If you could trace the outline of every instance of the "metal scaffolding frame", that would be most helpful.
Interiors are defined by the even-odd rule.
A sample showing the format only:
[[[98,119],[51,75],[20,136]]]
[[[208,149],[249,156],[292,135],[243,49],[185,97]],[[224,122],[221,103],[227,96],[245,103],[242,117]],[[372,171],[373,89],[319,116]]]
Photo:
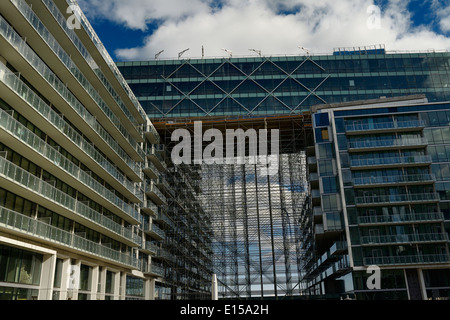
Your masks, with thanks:
[[[170,181],[176,186],[175,195],[168,199],[167,212],[176,225],[171,234],[166,234],[165,248],[176,257],[177,263],[167,261],[165,279],[177,291],[172,298],[181,299],[206,298],[212,274],[217,274],[220,298],[278,298],[300,294],[297,285],[301,278],[301,263],[302,259],[300,218],[307,191],[305,147],[312,137],[310,114],[256,118],[236,118],[162,119],[153,122],[167,148],[167,157],[176,143],[170,140],[172,132],[177,129],[185,129],[194,134],[194,121],[202,121],[203,132],[214,127],[224,133],[228,129],[256,129],[279,129],[280,141],[279,170],[275,175],[260,175],[260,163],[252,163],[247,156],[244,164],[169,165],[168,174],[172,176]],[[201,244],[203,251],[197,249]]]

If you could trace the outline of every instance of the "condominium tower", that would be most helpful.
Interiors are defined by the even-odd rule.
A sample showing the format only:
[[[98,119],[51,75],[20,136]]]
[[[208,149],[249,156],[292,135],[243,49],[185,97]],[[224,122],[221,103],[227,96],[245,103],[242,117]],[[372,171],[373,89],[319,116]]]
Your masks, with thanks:
[[[186,266],[187,246],[178,249],[185,250],[169,269],[165,264],[175,260],[163,243],[167,239],[184,243],[183,239],[175,239],[174,222],[166,216],[167,197],[174,192],[162,175],[166,170],[165,153],[158,134],[141,106],[75,1],[31,0],[0,1],[0,276],[0,300],[37,299],[77,300],[118,299],[160,299],[170,286],[177,293],[209,293],[208,282],[198,278],[200,274],[209,280],[212,272],[200,271],[208,268],[208,263],[201,261],[202,267],[192,271],[192,266]],[[173,274],[181,269],[191,273],[188,280]],[[179,211],[193,210],[195,204],[183,204]],[[166,270],[174,280],[168,283],[164,281]],[[178,178],[185,174],[179,169]],[[208,231],[200,222],[198,227]]]

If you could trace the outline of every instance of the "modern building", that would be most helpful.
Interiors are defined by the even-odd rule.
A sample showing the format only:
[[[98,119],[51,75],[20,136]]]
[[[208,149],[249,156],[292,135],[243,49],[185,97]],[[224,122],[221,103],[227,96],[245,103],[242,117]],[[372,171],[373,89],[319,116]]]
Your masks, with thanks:
[[[448,244],[442,208],[437,187],[443,193],[446,185],[435,180],[431,169],[438,165],[427,152],[433,148],[422,135],[426,134],[422,118],[411,116],[420,126],[382,130],[386,140],[396,140],[391,133],[404,132],[406,140],[421,143],[408,147],[392,145],[392,153],[410,154],[413,146],[424,162],[403,172],[400,164],[392,163],[389,174],[393,180],[385,186],[382,182],[384,177],[377,178],[380,182],[367,189],[367,182],[373,171],[363,167],[354,174],[358,184],[352,191],[356,201],[364,201],[395,185],[398,199],[409,199],[407,193],[428,205],[427,210],[436,207],[437,220],[433,219],[427,224],[420,224],[420,233],[427,234],[418,236],[417,220],[405,225],[396,233],[380,228],[369,228],[351,228],[355,242],[348,243],[344,230],[345,223],[360,225],[357,221],[346,221],[342,215],[344,205],[339,194],[347,189],[338,185],[339,168],[329,159],[318,164],[314,156],[322,147],[334,157],[334,141],[331,129],[321,128],[312,119],[323,116],[319,106],[358,101],[353,108],[361,108],[367,100],[383,98],[387,99],[420,94],[430,103],[450,101],[450,54],[446,52],[387,52],[384,47],[336,49],[333,54],[321,55],[179,59],[121,62],[117,65],[157,129],[169,150],[174,146],[170,136],[174,129],[185,128],[194,134],[194,121],[202,121],[204,129],[253,129],[264,128],[281,130],[279,174],[268,178],[257,177],[255,165],[201,165],[203,207],[212,219],[214,270],[221,286],[220,297],[250,298],[255,297],[274,298],[304,295],[337,298],[349,296],[360,299],[369,297],[398,298],[418,297],[413,291],[406,291],[405,272],[411,282],[418,279],[411,272],[420,274],[422,297],[447,297],[448,279],[450,270],[445,259],[428,264],[382,265],[383,287],[388,289],[374,295],[374,291],[364,297],[362,281],[371,275],[366,272],[368,262],[380,262],[371,256],[371,233],[378,232],[380,239],[374,249],[379,256],[396,260],[380,245],[400,234],[405,235],[402,241],[421,250],[419,239],[431,238],[422,254],[435,255],[436,259],[446,258],[442,251]],[[357,146],[349,149],[348,156],[356,156],[367,150]],[[318,177],[319,165],[327,166],[327,176]],[[342,271],[327,276],[332,262]],[[389,281],[403,283],[396,286],[386,285],[387,270],[391,270]],[[353,277],[359,277],[352,289],[343,286]],[[351,204],[357,208],[371,208],[372,203]],[[386,149],[374,138],[377,149],[369,149],[373,152]],[[355,130],[348,138],[358,138],[359,131]],[[356,141],[362,145],[367,137],[363,135]],[[387,195],[375,199],[389,201]],[[383,211],[381,203],[373,206]],[[326,264],[320,261],[331,255]],[[344,139],[339,131],[336,138]],[[441,251],[432,253],[431,247]],[[408,121],[400,117],[401,124]]]
[[[334,54],[305,56],[240,57],[211,59],[183,59],[119,62],[118,66],[143,107],[151,119],[178,117],[190,118],[197,117],[220,117],[281,115],[296,114],[309,111],[313,105],[338,103],[359,100],[376,99],[383,96],[390,97],[418,94],[425,94],[430,102],[450,100],[450,81],[448,72],[450,67],[450,52],[391,53],[383,48],[376,50],[367,50],[363,47],[349,49],[335,49]]]
[[[160,60],[141,62],[114,63],[75,0],[3,0],[0,5],[0,300],[38,299],[43,300],[210,299],[212,277],[217,274],[220,298],[294,298],[304,295],[368,297],[409,298],[448,297],[448,231],[446,134],[449,124],[444,116],[450,96],[449,80],[450,54],[445,52],[389,54],[383,48],[350,50],[338,49],[332,55]],[[278,172],[271,174],[259,174],[265,165],[248,160],[241,164],[174,164],[171,159],[173,130],[184,129],[195,135],[197,120],[202,121],[202,133],[208,129],[276,130],[279,135]],[[409,103],[401,100],[386,108],[358,103],[350,108],[329,104],[411,94],[426,95]],[[381,267],[381,289],[367,293],[363,285],[368,264]],[[383,153],[400,161],[385,169]],[[332,260],[341,268],[334,273],[325,268]],[[354,114],[360,109],[374,114]]]
[[[167,216],[167,203],[179,181],[168,183],[164,176],[167,166],[165,160],[166,152],[153,125],[75,1],[31,0],[0,1],[0,300],[43,299],[47,300],[148,299],[173,298],[172,293],[185,295],[192,292],[198,297],[210,292],[206,281],[198,276],[212,278],[207,265],[200,258],[195,262],[205,266],[194,270],[188,262],[190,246],[198,243],[178,237],[174,221]],[[188,210],[194,211],[195,204],[191,201],[180,204],[178,217],[183,217]],[[197,191],[191,188],[189,198]],[[183,279],[189,269],[189,280]],[[183,244],[175,247],[170,241]],[[191,217],[197,219],[197,209]],[[174,252],[180,257],[174,261]]]
[[[316,144],[307,148],[310,188],[310,199],[305,211],[303,228],[313,230],[305,236],[305,293],[331,297],[351,297],[359,300],[388,299],[431,299],[448,298],[450,291],[450,262],[449,247],[450,215],[448,197],[449,161],[448,148],[450,128],[450,102],[429,103],[424,96],[375,100],[314,107],[313,126]],[[371,279],[373,266],[379,269],[378,286],[374,287],[375,280]]]

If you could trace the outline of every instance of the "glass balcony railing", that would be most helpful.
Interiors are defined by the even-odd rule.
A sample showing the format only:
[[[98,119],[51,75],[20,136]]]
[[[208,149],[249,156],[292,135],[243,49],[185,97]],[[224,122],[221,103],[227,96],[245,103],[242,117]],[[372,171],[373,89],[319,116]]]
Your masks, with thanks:
[[[119,95],[107,79],[79,38],[74,30],[69,27],[66,19],[56,6],[52,0],[43,0],[43,2],[63,30],[83,57],[87,63],[96,74],[107,90],[111,95],[124,113],[130,120],[135,126],[142,136],[143,133],[142,128],[125,105]]]
[[[66,52],[47,29],[34,12],[24,0],[11,0],[11,1],[33,27],[36,31],[60,60],[67,68],[89,94],[93,100],[104,113],[117,129],[143,159],[145,155],[143,150],[129,132],[123,125],[120,120],[112,111],[99,94],[96,89],[92,86]]]
[[[165,237],[165,233],[161,228],[154,224],[149,222],[144,222],[143,224],[143,228],[144,232],[152,232],[156,234],[162,238],[163,238]]]
[[[62,134],[70,140],[107,172],[113,177],[122,185],[126,187],[131,193],[135,194],[139,192],[137,184],[130,181],[112,164],[89,142],[66,122],[63,117],[57,113],[47,104],[17,76],[8,69],[4,64],[0,62],[0,81],[8,87],[31,106],[37,112],[41,115]]]
[[[407,175],[387,176],[380,176],[362,177],[354,178],[353,181],[354,186],[370,185],[387,184],[413,183],[426,182],[431,182],[435,181],[435,176],[431,174],[415,174],[411,175]]]
[[[408,121],[397,121],[378,123],[354,123],[345,126],[346,133],[347,132],[370,131],[394,129],[422,128],[426,126],[426,124],[424,121],[416,120],[412,120]]]
[[[152,264],[143,264],[141,270],[141,271],[145,273],[149,273],[160,276],[164,276],[164,268],[162,265],[154,263],[150,263]]]
[[[141,209],[145,209],[150,210],[156,215],[158,212],[158,206],[150,200],[147,200],[140,204],[141,208]]]
[[[158,150],[155,146],[156,145],[147,145],[146,152],[146,153],[149,157],[156,158],[160,165],[165,169],[167,168],[167,166],[164,159]]]
[[[160,173],[158,169],[155,164],[151,161],[150,160],[146,160],[144,164],[144,170],[151,170],[152,172],[151,176],[153,176],[157,178],[160,176]]]
[[[96,131],[96,132],[121,158],[131,168],[138,173],[140,168],[138,166],[119,145],[115,139],[106,131],[86,109],[77,99],[61,80],[55,75],[27,44],[11,27],[3,18],[0,18],[0,31],[1,33],[33,67],[66,102],[85,122],[89,126]]]
[[[165,197],[156,185],[155,181],[151,179],[146,179],[145,184],[145,192],[150,194],[152,193],[156,195],[162,202],[166,203],[167,201],[166,197]]]
[[[75,164],[54,148],[49,145],[43,140],[11,116],[6,112],[0,109],[0,127],[19,139],[24,143],[47,159],[51,163],[64,170],[76,179],[116,206],[121,210],[137,220],[138,217],[138,213],[133,206],[125,202],[104,186]]]
[[[360,237],[360,244],[364,245],[371,244],[386,244],[390,243],[395,244],[402,243],[425,242],[448,242],[448,235],[445,233],[432,233],[422,234],[408,234],[386,235],[368,236],[364,236]]]
[[[355,205],[372,204],[388,203],[397,202],[439,202],[440,198],[438,193],[422,193],[418,194],[406,194],[384,195],[371,195],[361,196],[355,197]]]
[[[361,216],[357,218],[358,224],[372,224],[393,223],[399,223],[406,222],[404,223],[423,221],[442,221],[444,218],[442,212],[428,212],[424,213],[399,214],[385,215]]]
[[[13,211],[3,207],[0,207],[0,226],[3,226],[9,229],[13,229],[41,239],[55,243],[77,250],[122,264],[126,265],[133,268],[137,268],[139,265],[137,260],[128,254],[123,253],[81,237],[74,234],[39,221]]]
[[[0,157],[0,177],[14,182],[44,198],[64,208],[69,211],[90,221],[101,227],[113,232],[134,242],[139,239],[128,229],[110,219],[81,202],[65,193],[14,164],[5,159]]]
[[[132,102],[140,114],[143,120],[147,120],[147,115],[132,91],[123,77],[117,66],[112,59],[108,52],[105,48],[87,19],[82,11],[79,7],[77,1],[73,0],[66,0],[66,3],[72,8],[74,13],[81,23],[81,25],[89,36],[113,74],[114,74],[117,80]]]
[[[419,255],[397,256],[389,256],[371,257],[367,257],[363,259],[364,265],[376,265],[380,266],[385,265],[396,265],[419,264],[425,264],[446,263],[450,262],[450,256],[446,254],[427,254],[423,255]]]
[[[156,254],[158,252],[159,248],[157,245],[149,241],[145,241],[142,245],[142,247],[141,248],[151,252],[154,254]]]
[[[351,166],[354,167],[379,166],[382,165],[398,165],[421,164],[428,164],[432,162],[431,156],[427,155],[420,155],[416,156],[393,157],[385,158],[381,158],[359,159],[351,159]]]
[[[397,139],[375,140],[350,141],[348,141],[348,145],[349,149],[361,149],[380,148],[395,147],[418,146],[427,145],[428,143],[427,139],[423,138],[401,138]]]
[[[172,187],[171,186],[164,177],[160,175],[157,180],[156,183],[159,185],[164,186],[165,189],[172,195],[174,195],[174,192]]]

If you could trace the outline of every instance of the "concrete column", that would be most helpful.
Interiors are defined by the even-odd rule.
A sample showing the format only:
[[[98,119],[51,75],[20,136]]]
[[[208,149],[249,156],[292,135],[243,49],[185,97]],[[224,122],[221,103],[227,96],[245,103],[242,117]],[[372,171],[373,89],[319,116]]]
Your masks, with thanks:
[[[45,254],[43,257],[42,269],[40,283],[40,288],[38,298],[38,300],[52,300],[53,289],[55,272],[56,262],[56,254]]]
[[[212,276],[212,300],[214,301],[218,300],[218,285],[217,276],[218,275],[214,274]]]
[[[113,300],[120,300],[120,296],[121,278],[121,273],[119,272],[115,272],[114,275],[114,290],[113,288],[114,296]]]
[[[125,272],[121,272],[120,275],[120,286],[119,299],[121,300],[125,300],[126,290],[126,280],[127,274]]]
[[[99,266],[95,266],[93,267],[92,268],[92,273],[90,279],[90,293],[89,300],[97,300],[97,296],[99,279],[100,268]]]
[[[422,269],[418,269],[417,272],[418,272],[419,282],[422,294],[422,296],[423,300],[427,300],[427,294],[426,289],[425,282],[423,274],[423,270]]]
[[[152,296],[151,281],[150,279],[144,279],[144,299],[147,300],[154,300],[150,297]]]
[[[155,279],[150,279],[149,282],[149,291],[150,295],[149,296],[149,300],[155,300]]]
[[[78,300],[78,294],[80,283],[80,275],[81,261],[77,260],[76,260],[71,263],[69,271],[68,284],[68,300]]]
[[[63,262],[61,274],[61,280],[60,295],[59,299],[62,300],[67,300],[68,298],[67,292],[68,288],[68,284],[71,270],[71,263],[70,258],[68,258],[63,260]]]
[[[100,289],[99,287],[99,292],[97,293],[98,297],[97,299],[101,300],[105,300],[106,286],[106,280],[107,270],[106,268],[102,268],[99,273],[99,279],[100,285],[99,283]]]

